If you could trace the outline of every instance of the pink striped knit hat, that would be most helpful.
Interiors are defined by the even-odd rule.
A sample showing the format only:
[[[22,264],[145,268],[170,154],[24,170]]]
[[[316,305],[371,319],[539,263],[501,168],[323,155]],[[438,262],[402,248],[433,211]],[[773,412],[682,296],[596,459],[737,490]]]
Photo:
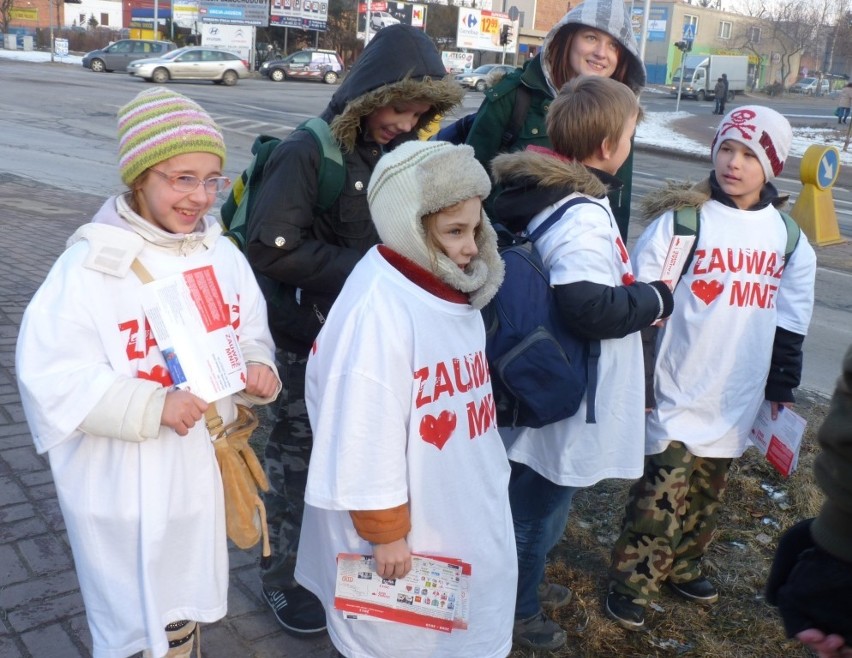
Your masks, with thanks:
[[[175,156],[187,153],[207,152],[218,156],[224,166],[226,150],[222,134],[208,113],[193,100],[163,87],[155,87],[139,93],[133,100],[118,110],[119,168],[122,181],[129,186],[142,173],[156,164]]]

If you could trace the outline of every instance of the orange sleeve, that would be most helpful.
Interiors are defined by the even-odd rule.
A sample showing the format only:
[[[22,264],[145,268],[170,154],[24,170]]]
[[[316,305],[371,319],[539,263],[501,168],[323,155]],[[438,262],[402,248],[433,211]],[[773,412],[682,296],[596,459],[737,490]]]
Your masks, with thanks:
[[[410,532],[411,524],[408,503],[393,508],[380,510],[364,510],[350,511],[349,513],[358,535],[367,541],[374,544],[386,544],[404,538]]]

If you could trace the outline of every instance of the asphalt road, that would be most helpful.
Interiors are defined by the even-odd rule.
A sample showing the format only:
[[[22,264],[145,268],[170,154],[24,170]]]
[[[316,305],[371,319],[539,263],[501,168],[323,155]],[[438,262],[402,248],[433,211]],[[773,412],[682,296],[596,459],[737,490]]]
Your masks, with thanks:
[[[4,61],[0,106],[0,173],[13,174],[71,191],[83,192],[99,198],[123,190],[116,167],[115,111],[150,84],[123,74],[96,74],[77,66]],[[229,152],[225,172],[234,179],[250,161],[250,147],[257,134],[265,133],[283,136],[305,119],[318,114],[338,87],[309,82],[274,83],[264,78],[244,80],[232,88],[201,82],[170,83],[172,87],[200,102],[225,130]],[[821,250],[814,321],[806,343],[804,387],[826,395],[833,390],[838,359],[852,338],[848,289],[852,264],[847,248]],[[666,151],[664,143],[654,150],[637,149],[634,178],[634,204],[644,193],[659,186],[664,178],[699,180],[708,175],[709,159]],[[773,105],[795,122],[825,123],[835,105],[832,99],[793,98],[772,100]],[[843,233],[852,234],[852,168],[842,168],[833,195]],[[801,192],[797,159],[791,158],[777,183],[780,189],[796,197]],[[647,112],[674,111],[676,99],[650,90],[642,96]],[[705,117],[710,112],[710,102],[682,101],[679,109]],[[456,116],[474,111],[482,101],[482,94],[470,90]],[[85,214],[64,219],[69,223],[60,230],[69,234],[76,224],[89,220]],[[633,221],[630,236],[635,239],[642,225]],[[769,99],[752,99],[748,102],[765,102]],[[39,213],[37,202],[31,212]]]

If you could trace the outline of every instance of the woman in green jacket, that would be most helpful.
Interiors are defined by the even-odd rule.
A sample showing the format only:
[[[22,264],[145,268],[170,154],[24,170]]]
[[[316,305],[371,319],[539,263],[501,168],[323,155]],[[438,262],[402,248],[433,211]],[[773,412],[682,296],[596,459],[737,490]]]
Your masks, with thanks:
[[[611,77],[627,85],[638,95],[646,81],[645,68],[639,56],[630,18],[621,0],[587,0],[569,12],[547,34],[540,52],[521,69],[508,74],[489,90],[466,139],[466,143],[474,147],[476,158],[490,171],[490,162],[498,153],[521,150],[532,144],[549,147],[551,143],[546,133],[545,116],[550,104],[560,88],[571,79],[582,74]],[[610,193],[610,202],[621,233],[625,240],[630,209],[633,154],[616,174],[623,185]]]

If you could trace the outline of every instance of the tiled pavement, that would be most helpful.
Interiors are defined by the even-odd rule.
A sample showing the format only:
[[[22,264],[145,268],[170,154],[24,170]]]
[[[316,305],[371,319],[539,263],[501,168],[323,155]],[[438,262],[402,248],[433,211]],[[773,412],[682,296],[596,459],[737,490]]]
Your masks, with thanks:
[[[75,193],[0,173],[0,330],[0,658],[75,658],[91,656],[91,641],[70,551],[46,456],[37,456],[23,413],[15,378],[14,357],[17,334],[24,309],[75,228],[89,220],[102,202],[102,198]],[[260,596],[260,584],[256,567],[258,553],[233,549],[227,618],[202,628],[202,647],[205,658],[325,658],[333,653],[326,635],[310,640],[297,640],[284,633]]]

